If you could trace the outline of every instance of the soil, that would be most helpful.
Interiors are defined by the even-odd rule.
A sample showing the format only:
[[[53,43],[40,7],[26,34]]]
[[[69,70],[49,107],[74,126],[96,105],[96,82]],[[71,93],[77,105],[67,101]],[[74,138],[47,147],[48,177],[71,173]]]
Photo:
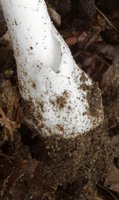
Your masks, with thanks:
[[[0,98],[0,199],[3,200],[81,200],[119,200],[119,91],[119,29],[119,4],[118,0],[103,0],[84,0],[86,1],[78,0],[47,0],[48,7],[50,8],[50,14],[57,28],[62,35],[70,48],[77,63],[100,87],[102,95],[105,117],[104,124],[91,132],[76,138],[74,141],[70,140],[66,141],[62,138],[44,138],[37,134],[26,125],[23,120],[24,114],[24,109],[21,97],[19,93],[17,78],[16,67],[10,40],[7,31],[7,27],[0,7]],[[62,108],[65,104],[65,98],[67,94],[57,98],[57,106]],[[96,113],[94,100],[92,98],[90,106]]]

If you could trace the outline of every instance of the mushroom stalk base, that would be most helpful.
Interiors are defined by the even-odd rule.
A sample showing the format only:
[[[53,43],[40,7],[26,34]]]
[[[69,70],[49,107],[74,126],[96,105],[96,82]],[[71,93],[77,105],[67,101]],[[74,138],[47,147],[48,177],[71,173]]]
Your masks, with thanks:
[[[112,160],[112,150],[109,139],[105,130],[105,126],[101,124],[101,126],[94,130],[85,134],[79,135],[78,137],[74,138],[67,139],[59,136],[42,137],[42,135],[35,136],[38,142],[34,147],[31,147],[32,154],[39,162],[32,180],[29,192],[29,198],[32,194],[33,199],[38,199],[42,200],[46,199],[59,200],[72,199],[72,200],[76,198],[81,200],[88,199],[89,195],[93,200],[94,191],[96,184],[103,181],[107,173],[110,168]]]

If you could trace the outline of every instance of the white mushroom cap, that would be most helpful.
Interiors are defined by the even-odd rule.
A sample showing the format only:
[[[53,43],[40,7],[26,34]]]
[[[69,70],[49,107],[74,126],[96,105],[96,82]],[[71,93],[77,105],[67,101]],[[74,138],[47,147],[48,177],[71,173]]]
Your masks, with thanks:
[[[17,64],[17,69],[20,89],[22,97],[26,102],[30,102],[29,112],[32,114],[32,118],[26,118],[27,122],[35,127],[37,131],[41,131],[44,136],[53,134],[60,135],[67,138],[72,137],[88,132],[97,127],[102,123],[104,118],[100,92],[97,86],[95,87],[91,80],[76,64],[67,45],[66,44],[63,39],[57,31],[52,23],[48,14],[46,5],[44,0],[2,0],[2,6],[12,40],[13,44],[13,47]],[[91,109],[94,105],[94,113]],[[95,105],[90,104],[92,100]],[[93,89],[95,93],[93,94]]]

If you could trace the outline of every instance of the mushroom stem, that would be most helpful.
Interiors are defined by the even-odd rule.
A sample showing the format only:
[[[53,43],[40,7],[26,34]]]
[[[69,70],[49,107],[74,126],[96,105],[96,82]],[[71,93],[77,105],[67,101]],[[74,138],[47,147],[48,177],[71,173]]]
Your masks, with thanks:
[[[17,62],[21,64],[26,65],[26,62],[30,63],[29,68],[32,63],[32,59],[36,61],[36,62],[40,62],[56,71],[60,63],[61,58],[61,54],[58,41],[57,40],[53,35],[52,32],[52,23],[47,12],[46,3],[42,0],[41,1],[35,0],[25,0],[27,1],[12,0],[10,1],[4,0],[1,2],[3,8],[5,17],[8,25],[10,34],[12,39],[14,51],[16,59]]]
[[[50,19],[45,2],[44,0],[1,0],[4,14],[12,40],[14,53],[16,58],[18,79],[19,79],[19,87],[24,104],[24,112],[25,120],[33,132],[32,137],[36,137],[35,143],[30,144],[30,149],[34,158],[40,161],[34,171],[28,184],[30,187],[26,198],[30,199],[32,194],[32,199],[44,199],[46,198],[51,199],[53,194],[55,200],[57,196],[60,186],[67,186],[71,183],[74,189],[74,184],[78,183],[76,194],[80,194],[79,199],[82,199],[80,190],[84,191],[88,184],[95,186],[99,179],[102,181],[108,168],[110,161],[108,154],[111,146],[107,143],[107,135],[103,124],[104,118],[101,94],[97,84],[92,82],[90,78],[76,64],[67,45],[55,28]],[[86,183],[86,187],[82,184]]]
[[[44,136],[49,135],[61,135],[64,137],[74,137],[80,134],[88,132],[99,126],[103,121],[103,111],[100,92],[98,88],[90,79],[76,64],[67,45],[55,28],[50,19],[45,2],[44,0],[6,0],[2,0],[1,2],[4,14],[12,40],[14,53],[16,58],[19,86],[22,97],[27,103],[29,115],[27,111],[26,118],[27,123],[35,128],[38,132],[40,131]]]

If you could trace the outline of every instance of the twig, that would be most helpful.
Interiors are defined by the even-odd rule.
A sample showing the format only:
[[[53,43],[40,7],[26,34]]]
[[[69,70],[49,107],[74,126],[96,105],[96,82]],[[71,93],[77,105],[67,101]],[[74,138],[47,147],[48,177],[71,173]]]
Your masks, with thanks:
[[[99,13],[100,15],[104,17],[104,18],[108,24],[110,26],[116,31],[119,33],[119,31],[112,23],[105,15],[97,6],[96,9]]]
[[[104,59],[100,58],[101,57],[96,54],[96,58],[104,64],[108,66],[109,68],[110,66],[111,65],[107,63]]]
[[[99,187],[104,190],[108,192],[114,200],[118,200],[115,196],[110,190],[103,186],[99,184],[98,185]]]

